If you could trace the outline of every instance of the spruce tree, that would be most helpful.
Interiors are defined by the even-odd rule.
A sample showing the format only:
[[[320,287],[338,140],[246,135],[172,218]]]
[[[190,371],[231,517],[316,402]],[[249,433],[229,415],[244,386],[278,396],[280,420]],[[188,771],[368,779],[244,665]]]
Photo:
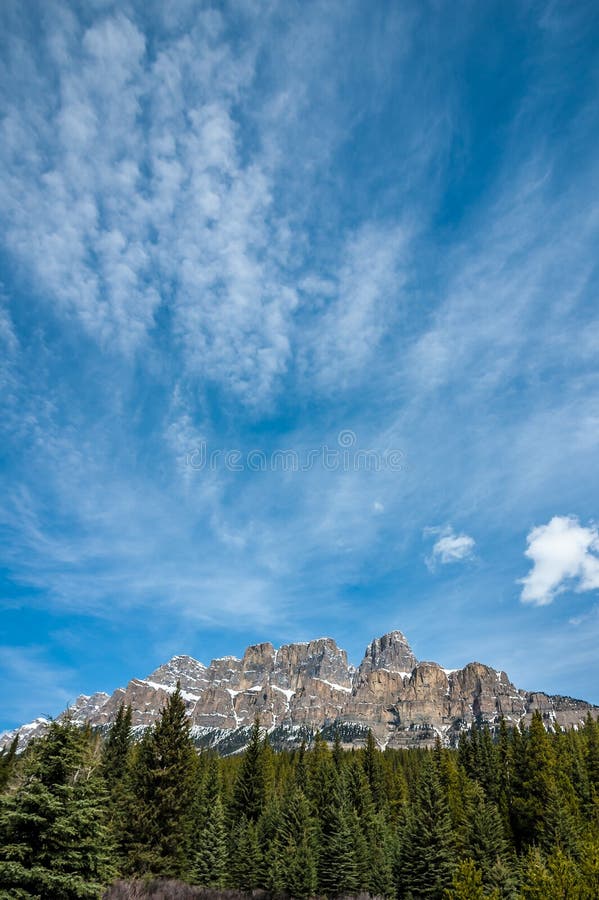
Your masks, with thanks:
[[[372,800],[377,810],[382,808],[385,802],[384,783],[381,762],[381,755],[371,729],[369,729],[362,759],[364,771],[369,785]]]
[[[259,843],[256,823],[243,817],[234,829],[232,837],[227,878],[229,886],[244,891],[251,891],[261,886],[264,876],[264,862]]]
[[[585,886],[581,881],[575,862],[571,859],[558,848],[548,857],[544,857],[539,848],[530,848],[523,860],[521,885],[520,889],[523,900],[587,900],[591,900],[591,895],[587,895]]]
[[[320,852],[318,868],[318,888],[330,897],[354,893],[359,890],[362,879],[363,853],[364,846],[362,841],[358,841],[354,812],[349,803],[346,782],[343,772],[336,772],[331,793],[321,811],[320,820]]]
[[[470,825],[468,839],[468,852],[482,873],[485,884],[489,884],[492,871],[497,863],[505,858],[507,851],[507,847],[502,820],[495,804],[485,799],[485,794],[477,784],[472,806],[470,812]]]
[[[438,900],[443,897],[443,891],[451,885],[454,844],[451,820],[447,808],[447,800],[442,791],[439,779],[432,761],[427,759],[423,765],[415,796],[402,837],[402,845],[400,851],[400,886],[406,894],[410,894],[416,900],[423,898]]]
[[[547,812],[550,807],[550,801],[556,789],[555,776],[555,761],[550,738],[545,729],[541,715],[538,711],[533,714],[530,728],[527,733],[522,734],[522,743],[514,774],[514,794],[512,802],[512,812],[514,833],[519,846],[535,843],[541,840],[547,825]]]
[[[89,731],[76,728],[68,718],[61,722],[52,722],[48,734],[35,742],[28,755],[18,784],[0,799],[0,898],[59,898],[63,900],[81,900],[98,897],[102,887],[113,875],[110,838],[106,820],[106,795],[101,775],[98,742]]]
[[[227,865],[227,835],[223,805],[220,796],[217,794],[212,803],[211,812],[198,836],[197,842],[192,849],[192,856],[194,860],[192,872],[192,881],[204,887],[219,888],[225,885]]]
[[[267,783],[266,756],[268,752],[262,739],[259,717],[256,717],[252,730],[249,743],[244,753],[241,766],[235,784],[231,806],[231,817],[233,822],[238,821],[243,817],[254,823],[258,820],[266,804],[267,792]]]
[[[492,895],[486,894],[483,888],[481,871],[477,867],[472,859],[461,860],[453,876],[451,887],[445,891],[444,896],[445,900],[488,900],[489,896],[493,896],[494,900],[499,900],[499,896],[496,892]]]
[[[190,857],[191,815],[193,803],[193,788],[197,759],[189,731],[189,722],[180,690],[178,685],[176,691],[170,696],[153,728],[148,730],[138,748],[132,767],[131,784],[134,800],[129,806],[126,827],[126,842],[128,849],[127,869],[132,875],[149,873],[176,878],[185,877],[191,867]]]
[[[215,756],[209,759],[203,758],[202,763],[203,772],[200,777],[192,810],[192,828],[190,845],[191,877],[193,883],[206,887],[224,887],[228,854],[228,837],[225,814],[222,799],[218,761]]]
[[[283,888],[291,897],[306,898],[315,894],[317,883],[317,868],[314,824],[309,801],[299,786],[291,786],[283,798],[277,838],[277,845],[281,853],[281,870],[283,874]]]
[[[103,748],[102,757],[103,772],[106,783],[110,791],[121,785],[127,773],[127,767],[132,740],[132,712],[131,707],[120,704],[114,723],[110,729]]]

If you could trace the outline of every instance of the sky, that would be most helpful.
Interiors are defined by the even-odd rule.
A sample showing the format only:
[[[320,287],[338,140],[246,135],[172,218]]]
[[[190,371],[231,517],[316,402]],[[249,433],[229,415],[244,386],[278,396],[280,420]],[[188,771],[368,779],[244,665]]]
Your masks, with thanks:
[[[58,712],[79,694],[115,688],[184,652],[206,663],[260,641],[287,642],[332,635],[357,665],[370,639],[397,628],[406,634],[417,656],[455,668],[475,659],[506,671],[517,686],[599,701],[599,190],[599,5],[591,2],[406,2],[126,0],[3,0],[0,10],[0,610],[0,729]]]

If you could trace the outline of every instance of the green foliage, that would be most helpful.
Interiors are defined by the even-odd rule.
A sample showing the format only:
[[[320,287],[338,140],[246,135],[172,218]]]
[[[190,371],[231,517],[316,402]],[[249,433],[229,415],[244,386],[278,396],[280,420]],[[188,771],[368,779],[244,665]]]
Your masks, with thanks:
[[[190,855],[191,863],[191,880],[198,885],[215,888],[224,886],[227,868],[228,854],[228,834],[222,796],[218,763],[216,757],[204,761],[203,771],[199,773],[199,783],[192,811],[192,831]]]
[[[445,890],[444,897],[447,900],[484,900],[487,896],[483,890],[482,873],[476,866],[473,860],[467,859],[461,861],[458,865],[452,879],[451,888]]]
[[[183,879],[188,875],[191,867],[189,847],[192,828],[193,791],[197,758],[189,733],[189,722],[178,686],[166,703],[155,726],[146,733],[133,760],[129,784],[131,799],[128,806],[128,814],[124,823],[127,858],[125,869],[128,874],[154,874]]]
[[[234,822],[243,817],[254,823],[258,820],[266,804],[267,788],[267,764],[271,763],[269,749],[262,738],[259,718],[255,719],[249,743],[244,754],[242,764],[235,785],[231,806],[231,815]]]
[[[0,900],[75,900],[100,896],[103,885],[118,875],[179,879],[199,886],[196,890],[263,890],[272,898],[336,897],[351,894],[412,900],[478,900],[596,899],[599,895],[598,723],[589,718],[580,732],[547,731],[540,715],[534,715],[530,728],[511,730],[502,722],[495,734],[480,728],[461,736],[458,751],[445,749],[380,752],[371,734],[362,750],[344,751],[338,739],[331,749],[320,735],[294,752],[274,753],[256,721],[246,752],[224,759],[194,750],[180,690],[172,693],[158,721],[137,743],[132,742],[130,711],[122,707],[103,744],[88,730],[57,722],[21,756],[11,749],[0,755],[0,775],[6,776],[0,799]]]
[[[132,708],[121,703],[114,723],[111,727],[103,747],[102,756],[102,764],[104,777],[109,790],[115,790],[122,784],[126,776],[132,742]]]
[[[405,892],[413,898],[429,898],[433,900],[443,897],[444,890],[450,885],[453,865],[455,841],[446,797],[443,792],[435,764],[428,758],[423,767],[412,806],[402,836],[402,844],[400,852],[400,883]]]
[[[68,720],[51,723],[49,733],[35,743],[27,757],[15,787],[0,798],[0,896],[7,898],[60,898],[64,900],[81,900],[98,896],[102,885],[107,883],[115,873],[111,863],[111,845],[107,821],[107,799],[101,776],[100,756],[97,742],[89,732],[75,728]]]

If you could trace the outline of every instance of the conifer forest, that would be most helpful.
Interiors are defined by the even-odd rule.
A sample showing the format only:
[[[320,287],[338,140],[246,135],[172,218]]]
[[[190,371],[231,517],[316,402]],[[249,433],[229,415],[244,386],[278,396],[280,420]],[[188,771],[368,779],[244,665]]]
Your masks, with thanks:
[[[293,751],[275,752],[257,721],[245,752],[225,758],[195,748],[179,690],[170,697],[156,725],[134,740],[130,709],[122,708],[106,736],[73,725],[66,719],[52,722],[48,732],[18,755],[16,741],[0,755],[0,899],[10,900],[80,900],[105,897],[208,897],[252,895],[265,898],[372,897],[405,900],[549,900],[596,900],[599,896],[599,723],[589,716],[581,730],[549,731],[538,713],[529,728],[474,729],[463,735],[456,749],[379,750],[371,734],[364,748],[345,750],[338,739],[332,746],[319,737]]]

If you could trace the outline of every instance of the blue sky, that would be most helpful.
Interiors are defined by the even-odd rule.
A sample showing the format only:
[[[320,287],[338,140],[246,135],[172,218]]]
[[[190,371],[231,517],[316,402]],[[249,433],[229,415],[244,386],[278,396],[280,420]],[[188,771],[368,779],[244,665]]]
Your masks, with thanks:
[[[458,667],[475,658],[504,669],[519,686],[599,700],[599,467],[598,147],[599,9],[595,2],[252,2],[2,2],[1,16],[0,221],[1,548],[0,728],[46,713],[55,714],[78,693],[112,689],[181,652],[206,661],[261,640],[283,642],[331,634],[357,663],[369,639],[397,627],[406,633],[419,657]]]

